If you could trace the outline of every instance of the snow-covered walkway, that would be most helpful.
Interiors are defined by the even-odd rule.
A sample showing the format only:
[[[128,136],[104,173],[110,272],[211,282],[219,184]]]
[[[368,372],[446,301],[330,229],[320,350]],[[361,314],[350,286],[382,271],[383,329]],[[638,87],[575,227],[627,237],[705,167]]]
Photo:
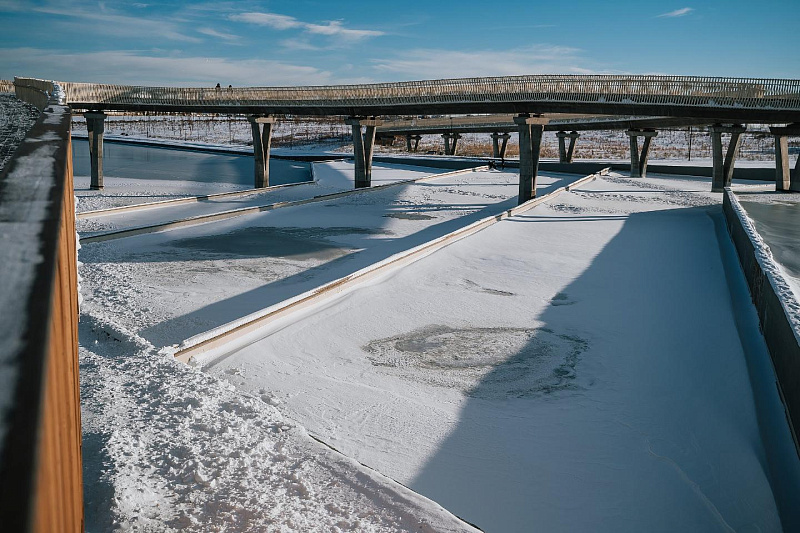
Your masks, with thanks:
[[[425,259],[351,291],[333,301],[278,322],[263,331],[268,336],[216,359],[207,356],[205,370],[245,392],[269,398],[285,414],[323,441],[443,505],[447,509],[488,531],[780,531],[780,523],[770,482],[741,335],[760,339],[757,329],[738,331],[713,218],[721,216],[719,195],[708,193],[708,180],[607,177],[455,243]]]

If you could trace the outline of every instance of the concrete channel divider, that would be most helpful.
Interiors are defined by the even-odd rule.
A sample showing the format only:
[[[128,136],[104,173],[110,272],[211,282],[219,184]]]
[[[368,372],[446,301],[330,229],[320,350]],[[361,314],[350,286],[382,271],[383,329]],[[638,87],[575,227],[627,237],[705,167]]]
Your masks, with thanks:
[[[771,357],[776,377],[777,387],[784,404],[796,449],[800,456],[800,442],[797,437],[800,426],[800,304],[773,257],[768,245],[762,239],[732,190],[728,186],[723,194],[723,210],[727,226],[748,284],[752,301],[756,309],[762,333]]]
[[[476,233],[505,219],[529,210],[556,197],[563,192],[572,190],[608,173],[610,169],[604,168],[598,172],[579,179],[572,183],[498,214],[487,217],[423,244],[393,255],[348,275],[233,321],[187,339],[178,345],[163,349],[162,353],[170,355],[183,362],[191,364],[194,357],[221,347],[228,343],[241,338],[279,319],[301,310],[374,278],[392,269],[407,265],[425,257],[461,239]]]
[[[314,183],[313,174],[312,170],[312,180],[295,183],[278,185],[262,188],[247,189],[245,190],[187,197],[116,207],[99,210],[88,211],[77,214],[77,220],[113,215],[125,212],[134,211],[178,205],[225,198],[230,198],[262,193],[278,189]]]
[[[471,172],[488,170],[490,166],[479,166],[471,168],[431,175],[374,186],[367,188],[356,189],[316,196],[301,200],[287,201],[224,211],[211,214],[185,218],[168,222],[120,230],[83,237],[80,240],[81,244],[87,244],[151,233],[206,223],[287,207],[291,207],[320,202],[361,193],[367,193],[401,185],[427,181]]]

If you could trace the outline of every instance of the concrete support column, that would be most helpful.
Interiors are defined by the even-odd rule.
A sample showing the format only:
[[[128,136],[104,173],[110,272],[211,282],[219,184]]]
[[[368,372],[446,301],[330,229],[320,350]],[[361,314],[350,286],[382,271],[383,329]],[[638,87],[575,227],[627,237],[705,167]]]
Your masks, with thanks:
[[[569,133],[560,130],[557,134],[559,145],[559,163],[573,163],[573,158],[576,140],[580,135],[576,130]],[[566,138],[570,139],[569,149],[566,146]]]
[[[269,163],[272,131],[275,121],[274,117],[269,117],[252,115],[248,117],[251,125],[253,139],[254,159],[254,188],[262,188],[269,187]]]
[[[741,141],[741,135],[747,128],[740,125],[725,126],[717,124],[708,128],[712,141],[713,166],[712,175],[712,192],[722,192],[725,187],[730,187],[735,165],[735,161]],[[730,133],[730,139],[727,151],[723,156],[722,139],[722,133]]]
[[[461,138],[461,135],[457,133],[443,133],[442,136],[444,140],[445,151],[445,155],[455,155],[456,153],[458,140]]]
[[[566,163],[573,163],[574,151],[577,139],[581,135],[576,131],[571,131],[568,135],[570,142],[569,147],[567,153],[567,158]]]
[[[794,170],[790,170],[790,166],[788,148],[788,137],[793,136],[800,136],[800,124],[792,124],[786,127],[771,127],[770,129],[774,136],[775,142],[776,172],[776,191],[785,191],[800,192],[800,157],[796,162]]]
[[[518,203],[521,204],[535,197],[536,193],[536,180],[538,173],[538,168],[541,144],[544,127],[549,120],[540,116],[531,116],[527,114],[522,114],[514,118],[514,122],[518,125],[519,133],[520,157],[520,174]]]
[[[559,147],[559,163],[567,163],[567,154],[565,141],[566,135],[567,135],[565,131],[558,131],[557,135]]]
[[[508,140],[511,136],[507,133],[498,133],[496,132],[491,134],[493,151],[493,158],[499,158],[504,159]],[[502,144],[499,142],[502,138]]]
[[[382,124],[380,120],[356,117],[352,117],[346,120],[346,124],[351,125],[353,138],[354,150],[355,174],[355,188],[363,188],[371,186],[371,174],[373,151],[375,137],[376,127]],[[362,135],[362,125],[365,130]]]
[[[508,142],[510,138],[510,134],[504,132],[501,136],[502,142],[500,148],[500,157],[501,159],[505,159],[506,150],[507,148]]]
[[[87,125],[88,139],[90,154],[91,176],[90,189],[95,190],[101,190],[104,188],[103,171],[103,145],[104,121],[107,116],[104,112],[86,112],[84,115]]]
[[[419,144],[421,140],[421,135],[415,135],[411,137],[414,141],[413,152],[417,152],[418,150]]]
[[[408,152],[411,152],[412,150],[412,136],[409,134],[408,134],[404,137],[406,137],[406,148]]]
[[[462,137],[461,135],[457,133],[452,133],[451,136],[452,143],[451,144],[451,153],[448,155],[456,155],[457,150],[457,146],[458,140]]]
[[[625,132],[630,138],[631,167],[630,176],[633,178],[646,177],[646,173],[649,154],[649,150],[652,138],[658,135],[658,132],[651,130],[629,130]],[[638,146],[638,137],[644,137],[644,141],[640,152]]]

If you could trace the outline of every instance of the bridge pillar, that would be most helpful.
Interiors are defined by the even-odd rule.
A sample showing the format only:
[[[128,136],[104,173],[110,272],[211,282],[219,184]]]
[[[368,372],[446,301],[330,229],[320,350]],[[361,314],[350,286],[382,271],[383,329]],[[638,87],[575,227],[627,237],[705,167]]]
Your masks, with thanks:
[[[462,137],[459,133],[454,133],[450,135],[452,140],[451,149],[451,153],[448,155],[456,155],[457,147],[458,140]]]
[[[493,158],[499,158],[504,159],[508,141],[511,136],[507,133],[498,133],[496,132],[491,134],[493,150]],[[502,138],[502,144],[499,142]]]
[[[658,135],[658,132],[651,130],[629,130],[625,132],[630,137],[631,167],[630,176],[633,178],[646,177],[646,173],[649,154],[649,150],[652,138]],[[638,146],[638,137],[644,137],[644,141],[640,152]]]
[[[406,137],[406,147],[408,152],[411,152],[412,150],[412,136],[409,134],[408,134],[404,137]]]
[[[746,131],[746,127],[738,125],[725,126],[718,124],[708,127],[712,140],[713,165],[712,176],[712,192],[722,192],[724,188],[730,186],[735,166],[735,162],[741,142],[741,134]],[[722,138],[722,133],[730,133],[730,139],[727,151],[723,157]]]
[[[363,188],[371,186],[371,175],[373,151],[375,137],[376,127],[382,124],[382,121],[372,118],[351,117],[345,121],[346,124],[351,125],[353,138],[354,150],[355,172],[355,188]],[[362,135],[362,126],[366,129]]]
[[[580,135],[576,130],[569,133],[560,130],[557,134],[559,142],[559,163],[573,163],[573,158],[576,140]],[[569,149],[566,146],[566,138],[570,139]]]
[[[107,116],[104,112],[86,112],[84,115],[87,125],[88,139],[90,154],[91,176],[90,189],[95,190],[101,190],[104,188],[103,165],[103,145],[104,121]]]
[[[251,124],[253,138],[254,160],[254,188],[262,188],[269,187],[269,163],[272,131],[275,121],[274,117],[269,117],[254,115],[247,117]]]
[[[776,169],[776,191],[787,191],[800,192],[800,158],[799,156],[793,171],[790,171],[790,166],[788,148],[788,137],[793,136],[800,136],[800,124],[791,124],[786,127],[771,127],[770,129],[773,134],[775,141]]]
[[[456,155],[457,145],[458,140],[463,136],[457,133],[443,133],[442,136],[444,140],[445,151],[445,155]]]
[[[536,182],[540,153],[541,143],[544,127],[548,123],[548,119],[538,116],[531,116],[527,114],[522,114],[514,118],[514,122],[518,125],[519,133],[520,159],[520,174],[518,203],[521,204],[535,197],[536,193]]]
[[[421,140],[421,135],[413,135],[412,138],[414,141],[413,152],[417,152],[418,150],[419,144]]]

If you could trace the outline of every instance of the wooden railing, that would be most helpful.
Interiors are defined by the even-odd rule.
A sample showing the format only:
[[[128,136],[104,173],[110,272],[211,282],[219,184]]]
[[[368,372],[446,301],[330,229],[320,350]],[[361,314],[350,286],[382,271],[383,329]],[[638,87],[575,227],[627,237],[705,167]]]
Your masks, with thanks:
[[[14,91],[14,86],[13,81],[5,80],[0,80],[0,93],[13,93]]]
[[[79,532],[83,530],[83,513],[77,333],[78,309],[76,239],[70,132],[71,113],[69,107],[55,104],[52,99],[0,175],[0,226],[3,236],[0,258],[3,279],[0,283],[0,376],[2,383],[0,398],[0,530],[12,532]],[[38,99],[35,87],[25,86],[27,96]]]

